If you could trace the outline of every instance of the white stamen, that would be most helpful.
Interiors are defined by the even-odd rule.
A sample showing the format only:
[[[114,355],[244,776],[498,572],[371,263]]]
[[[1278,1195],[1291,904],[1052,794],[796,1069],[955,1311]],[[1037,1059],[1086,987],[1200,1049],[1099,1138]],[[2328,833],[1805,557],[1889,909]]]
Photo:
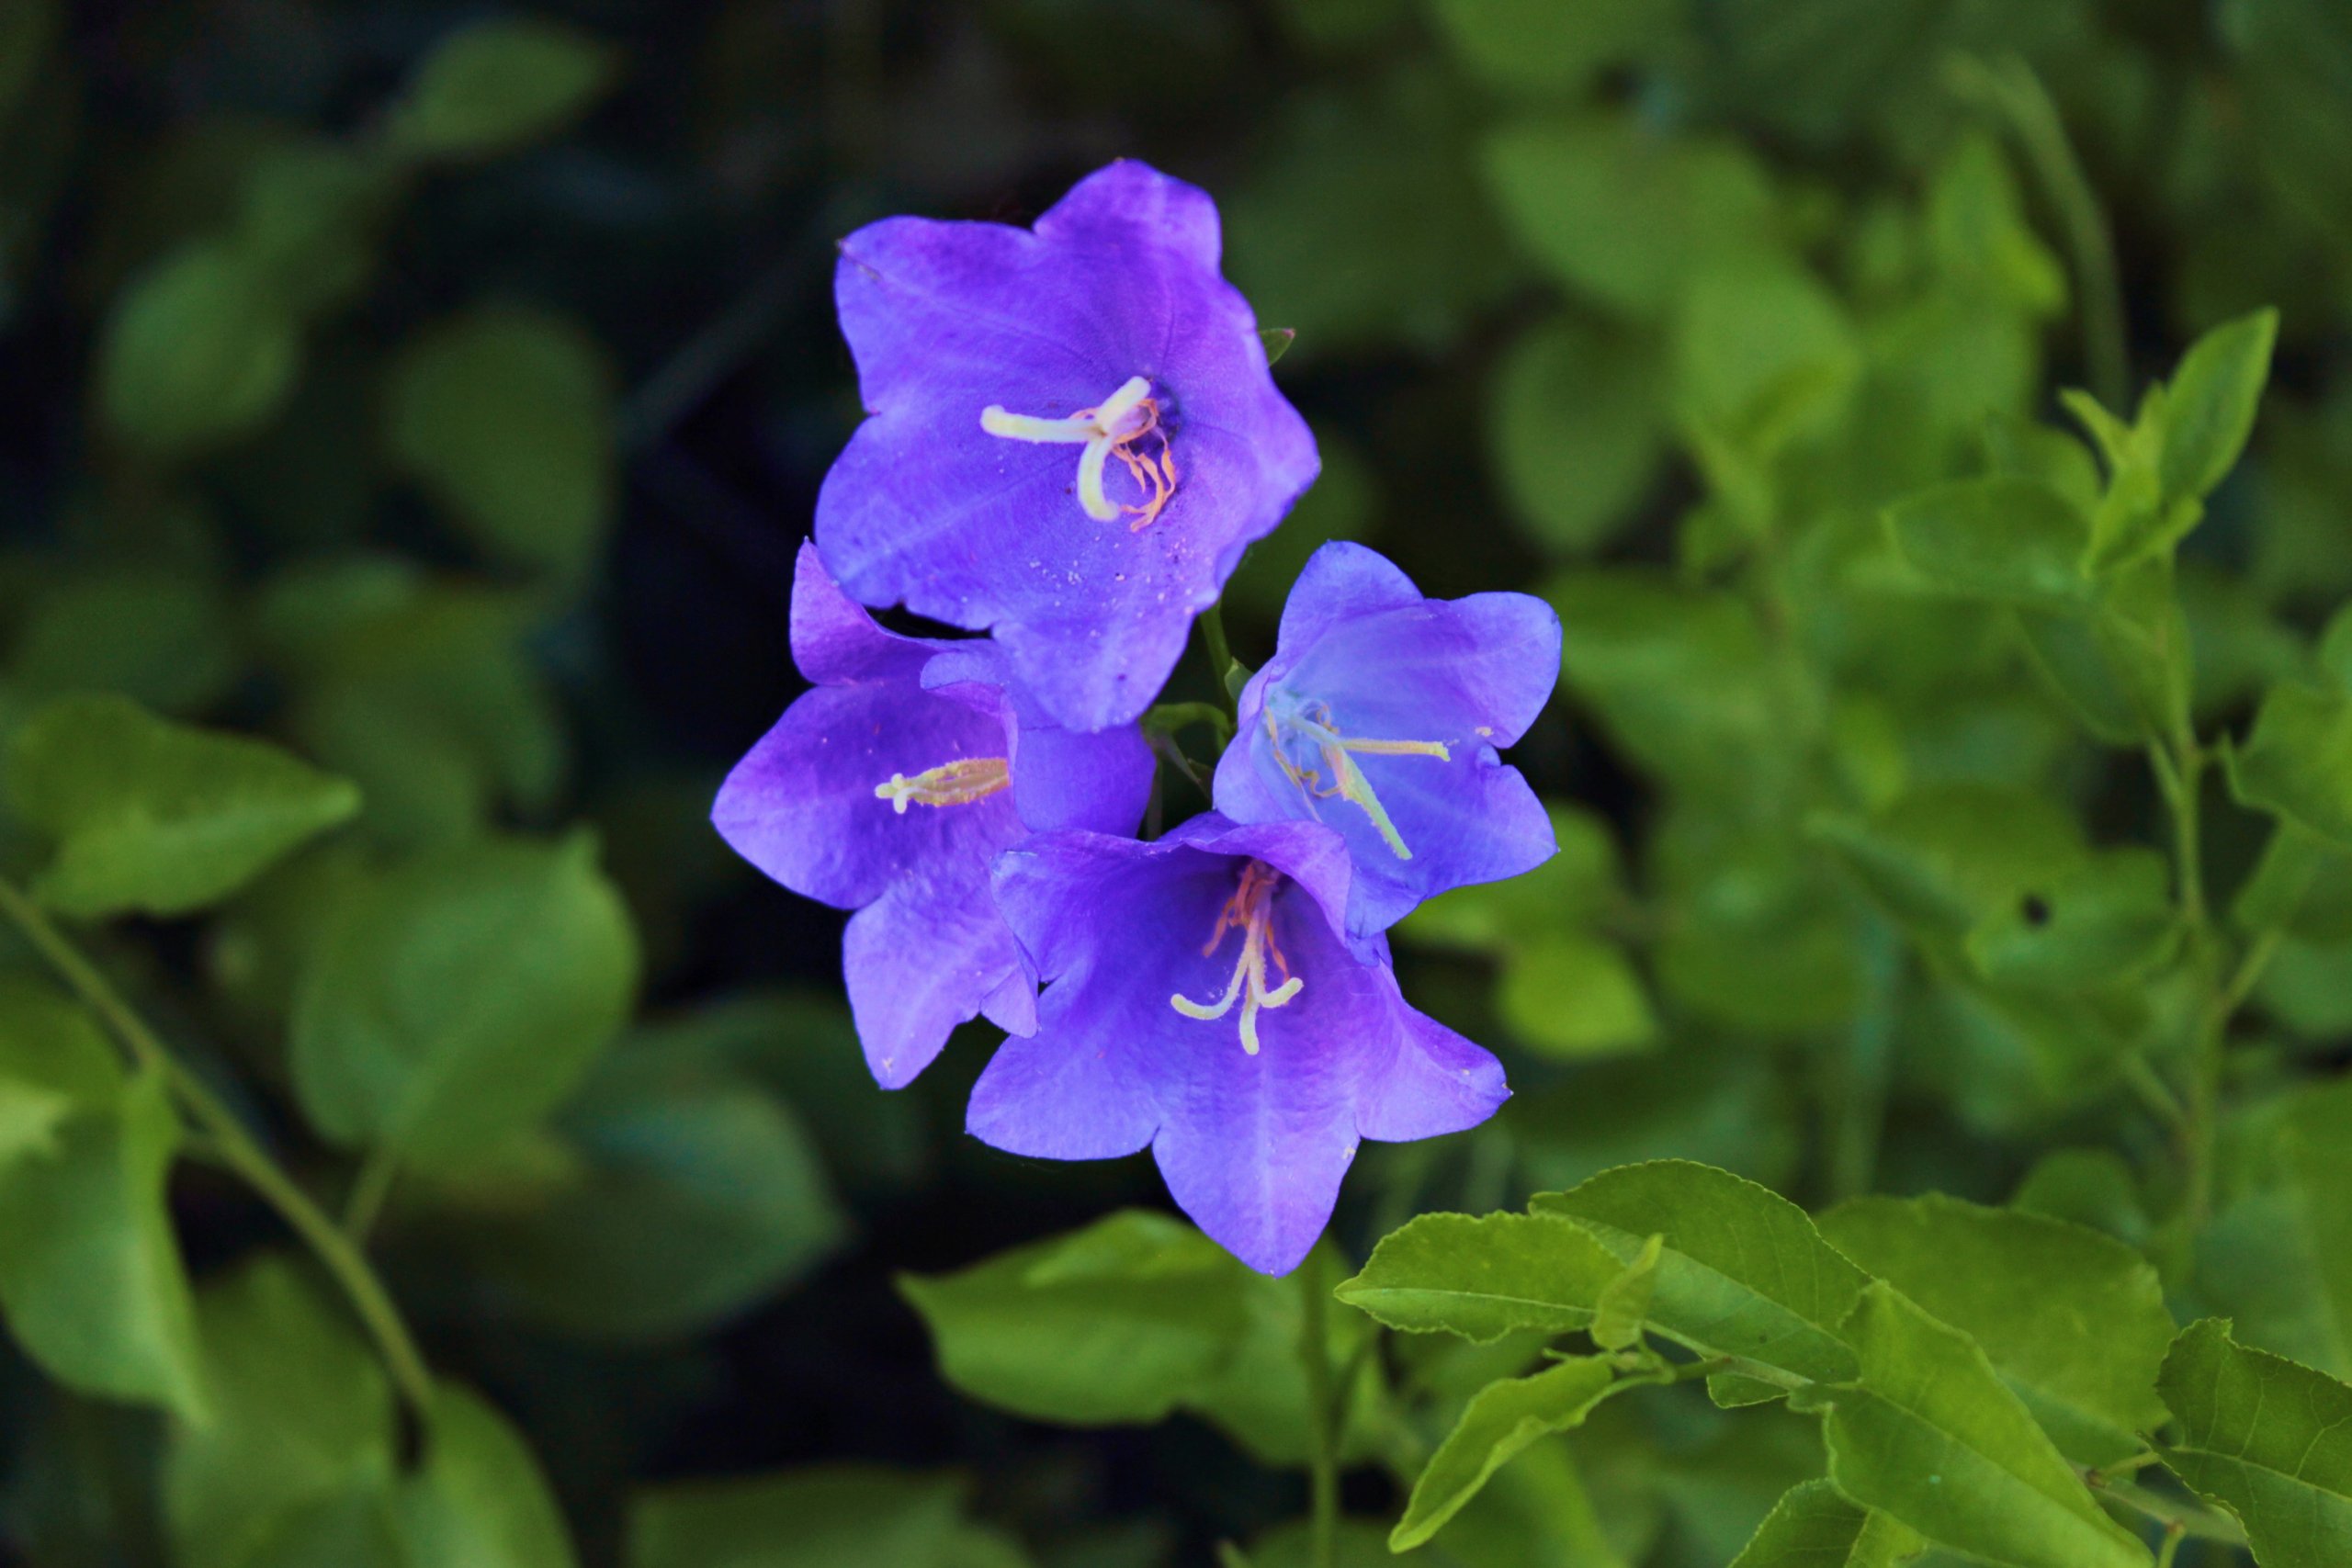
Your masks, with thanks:
[[[981,428],[991,436],[1036,444],[1082,445],[1076,489],[1082,509],[1095,521],[1114,521],[1124,513],[1137,514],[1136,530],[1153,522],[1173,495],[1176,482],[1175,468],[1163,432],[1158,462],[1134,450],[1135,445],[1159,429],[1159,409],[1150,397],[1151,382],[1140,375],[1132,377],[1100,405],[1058,420],[1015,413],[993,403],[981,412]],[[1108,457],[1118,456],[1145,496],[1143,504],[1123,506],[1105,494],[1102,477]]]

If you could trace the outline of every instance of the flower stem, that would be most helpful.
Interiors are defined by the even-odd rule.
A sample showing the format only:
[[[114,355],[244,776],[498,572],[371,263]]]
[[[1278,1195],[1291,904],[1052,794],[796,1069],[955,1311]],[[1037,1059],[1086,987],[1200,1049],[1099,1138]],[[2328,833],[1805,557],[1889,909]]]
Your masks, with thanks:
[[[375,1343],[395,1383],[421,1415],[432,1401],[432,1378],[393,1301],[359,1247],[278,1165],[210,1088],[175,1058],[144,1021],[38,905],[6,877],[0,877],[0,911],[18,929],[74,993],[107,1027],[140,1068],[163,1075],[214,1158],[246,1182],[310,1248],[343,1291]]]
[[[1246,682],[1247,674],[1233,658],[1222,618],[1220,602],[1213,604],[1196,619],[1217,691],[1217,699],[1228,715],[1237,714],[1238,689]]]
[[[1306,1371],[1312,1515],[1310,1562],[1313,1568],[1333,1568],[1339,1508],[1338,1480],[1339,1415],[1330,1363],[1328,1333],[1328,1287],[1319,1256],[1312,1254],[1298,1271],[1303,1307],[1299,1354]]]

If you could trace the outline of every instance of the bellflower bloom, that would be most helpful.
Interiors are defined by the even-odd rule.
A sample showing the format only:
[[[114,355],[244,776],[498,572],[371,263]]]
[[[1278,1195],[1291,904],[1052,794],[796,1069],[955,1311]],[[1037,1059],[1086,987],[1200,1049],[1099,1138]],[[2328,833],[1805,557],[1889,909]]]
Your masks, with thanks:
[[[1557,849],[1546,813],[1521,773],[1499,761],[1496,748],[1517,742],[1548,698],[1558,678],[1562,637],[1556,614],[1542,601],[1516,592],[1485,592],[1449,602],[1424,598],[1405,573],[1374,550],[1338,541],[1318,548],[1295,582],[1283,611],[1275,655],[1250,679],[1239,697],[1237,736],[1219,761],[1213,786],[1216,810],[1237,822],[1320,820],[1341,834],[1355,863],[1345,927],[1355,938],[1387,929],[1421,900],[1455,886],[1511,877],[1542,863]]]
[[[1154,763],[1134,727],[1080,735],[1052,725],[1009,676],[1001,652],[986,642],[910,638],[880,628],[828,576],[813,547],[803,545],[794,583],[790,632],[794,661],[816,688],[798,698],[729,775],[716,801],[713,822],[729,843],[761,871],[798,894],[855,912],[844,935],[844,972],[857,1031],[875,1077],[887,1089],[904,1086],[935,1057],[954,1027],[980,1012],[1011,1032],[1035,1027],[1035,985],[989,890],[991,858],[1035,829],[1078,828],[1131,833],[1147,805]]]
[[[1275,389],[1250,306],[1220,276],[1218,214],[1206,194],[1135,162],[1115,163],[1081,181],[1028,231],[997,224],[893,218],[863,228],[842,242],[835,296],[868,415],[827,477],[817,504],[815,539],[849,592],[869,605],[896,604],[958,627],[993,630],[1019,680],[1058,724],[1086,731],[1135,720],[1153,700],[1182,652],[1191,618],[1212,604],[1249,544],[1271,532],[1319,471],[1306,424]]]
[[[1148,844],[1081,830],[1041,834],[999,857],[995,878],[999,905],[1046,982],[1035,1034],[1004,1042],[975,1086],[967,1124],[979,1139],[1017,1155],[1069,1160],[1121,1156],[1149,1145],[1176,1201],[1206,1233],[1251,1267],[1272,1274],[1295,1269],[1319,1236],[1361,1138],[1403,1141],[1458,1131],[1484,1122],[1508,1096],[1500,1066],[1487,1052],[1411,1009],[1399,993],[1382,936],[1351,942],[1341,927],[1351,877],[1349,848],[1334,830],[1306,821],[1239,826],[1209,813]]]

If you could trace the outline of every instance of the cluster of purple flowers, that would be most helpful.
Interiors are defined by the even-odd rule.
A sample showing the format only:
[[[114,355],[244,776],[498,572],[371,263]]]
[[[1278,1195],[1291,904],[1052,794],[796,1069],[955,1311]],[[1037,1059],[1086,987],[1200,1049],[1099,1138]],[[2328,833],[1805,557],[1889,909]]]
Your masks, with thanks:
[[[1525,781],[1497,756],[1530,726],[1557,679],[1560,628],[1541,601],[1505,592],[1436,602],[1371,549],[1332,543],[1314,555],[1288,599],[1274,655],[1239,694],[1237,734],[1214,772],[1214,808],[1149,842],[1138,839],[1158,764],[1139,724],[1249,544],[1270,534],[1319,471],[1311,434],[1274,385],[1250,308],[1219,274],[1219,221],[1204,192],[1128,161],[1083,180],[1030,230],[901,218],[869,225],[842,243],[836,295],[868,415],[826,479],[793,590],[793,657],[813,685],[730,773],[714,810],[718,830],[754,865],[795,892],[854,911],[843,943],[847,991],[870,1068],[886,1088],[909,1083],[961,1022],[983,1014],[1009,1033],[974,1088],[967,1126],[988,1144],[1024,1156],[1090,1160],[1152,1149],[1177,1203],[1244,1262],[1272,1274],[1295,1269],[1318,1237],[1361,1139],[1412,1140],[1476,1125],[1508,1095],[1497,1060],[1404,1002],[1383,933],[1422,899],[1451,887],[1519,874],[1555,852],[1548,819]],[[894,604],[987,637],[924,640],[886,631],[860,606]]]

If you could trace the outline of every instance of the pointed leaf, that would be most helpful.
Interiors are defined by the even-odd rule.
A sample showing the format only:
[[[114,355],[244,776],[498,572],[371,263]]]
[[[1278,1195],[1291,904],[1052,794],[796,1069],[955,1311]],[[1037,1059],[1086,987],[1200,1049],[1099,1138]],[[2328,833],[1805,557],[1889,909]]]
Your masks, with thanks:
[[[1498,1381],[1478,1393],[1416,1480],[1406,1512],[1388,1538],[1391,1551],[1402,1552],[1427,1542],[1474,1497],[1496,1472],[1538,1438],[1579,1426],[1592,1409],[1619,1385],[1607,1357],[1580,1357],[1567,1359],[1530,1376]]]
[[[56,857],[34,886],[41,900],[64,913],[94,919],[134,910],[159,916],[183,915],[223,898],[308,839],[354,816],[360,803],[356,788],[263,742],[158,720],[122,697],[76,696],[59,700],[38,712],[13,739],[8,772],[10,794],[22,818],[57,840]]]
[[[2072,1468],[1970,1338],[1936,1320],[1883,1281],[1868,1286],[1844,1328],[1861,1364],[1858,1385],[1822,1393],[1831,1478],[1844,1496],[1892,1517],[1929,1540],[1978,1560],[2017,1568],[2148,1568],[2145,1548],[2106,1517]]]
[[[2081,1226],[2014,1210],[1991,1209],[1933,1194],[1909,1201],[1876,1196],[1849,1201],[1820,1217],[1821,1231],[1840,1251],[1945,1323],[1971,1336],[2069,1457],[2085,1465],[2109,1464],[2140,1451],[2138,1433],[2162,1424],[2164,1409],[2154,1392],[2155,1375],[2176,1330],[2156,1272],[2135,1249]]]
[[[561,1513],[528,1446],[507,1420],[479,1395],[452,1385],[442,1387],[427,1417],[424,1465],[401,1489],[399,1504],[401,1531],[414,1562],[451,1568],[575,1568],[576,1560]]]
[[[1635,1262],[1652,1234],[1664,1234],[1647,1317],[1652,1328],[1703,1355],[1737,1356],[1796,1380],[1836,1382],[1853,1376],[1854,1359],[1837,1331],[1866,1281],[1864,1274],[1828,1246],[1802,1210],[1763,1187],[1713,1168],[1683,1161],[1658,1161],[1607,1171],[1565,1193],[1539,1195],[1530,1202],[1532,1213],[1566,1218],[1593,1235],[1621,1265]],[[1742,1390],[1742,1400],[1759,1395],[1754,1387]]]
[[[2199,338],[2184,357],[2168,386],[2161,462],[2162,490],[2167,499],[2201,499],[2216,489],[2236,462],[2251,432],[2268,372],[2278,323],[2278,310],[2267,308],[2215,328]]]
[[[2352,696],[2340,690],[2289,682],[2273,688],[2261,705],[2251,735],[2242,747],[2223,753],[2233,791],[2242,804],[2271,813],[2340,847],[2352,846]]]
[[[460,29],[444,39],[425,60],[391,118],[389,140],[398,151],[415,157],[469,159],[493,156],[558,134],[583,114],[612,83],[619,60],[613,50],[585,34],[552,22],[525,18],[492,18]]]
[[[1391,1328],[1413,1332],[1444,1331],[1481,1343],[1521,1328],[1560,1333],[1585,1326],[1602,1291],[1624,1265],[1578,1225],[1543,1215],[1498,1213],[1482,1217],[1435,1213],[1419,1216],[1381,1241],[1359,1275],[1339,1287],[1338,1296]]]

